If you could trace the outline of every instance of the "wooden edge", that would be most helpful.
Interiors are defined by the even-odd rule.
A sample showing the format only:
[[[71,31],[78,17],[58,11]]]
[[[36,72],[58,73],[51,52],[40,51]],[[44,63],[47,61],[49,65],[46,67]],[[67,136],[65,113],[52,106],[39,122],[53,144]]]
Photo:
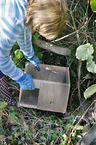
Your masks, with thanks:
[[[19,107],[23,107],[36,109],[46,111],[54,112],[63,113],[63,114],[67,112],[65,111],[61,111],[51,110],[39,108],[37,108],[37,105],[31,105],[23,103],[19,103],[19,101],[17,105]]]
[[[46,81],[44,80],[33,79],[34,84],[36,88],[40,88],[40,83],[43,83],[54,84],[52,85],[56,84],[54,85],[58,84],[57,85],[70,86],[69,84],[57,82]]]
[[[67,112],[65,111],[61,111],[53,110],[49,110],[45,108],[46,109],[42,108],[44,109],[38,107],[37,109],[40,110],[53,112],[59,113],[63,113],[63,114]]]
[[[22,90],[23,91],[20,87],[19,99],[19,103],[20,102],[22,94]]]
[[[33,108],[37,109],[37,105],[32,105],[20,102],[18,102],[17,106],[20,107],[20,106],[29,108]]]
[[[68,71],[68,83],[70,87],[70,74],[69,67],[67,67]]]
[[[45,64],[39,64],[40,67],[44,69],[44,68],[47,69],[54,71],[61,71],[64,72],[62,71],[68,69],[69,71],[69,67],[58,66]],[[31,66],[34,68],[36,67],[31,63],[30,62],[26,62],[25,66],[30,65]],[[26,70],[26,66],[25,69],[25,73],[27,69]],[[48,67],[50,68],[47,68]]]

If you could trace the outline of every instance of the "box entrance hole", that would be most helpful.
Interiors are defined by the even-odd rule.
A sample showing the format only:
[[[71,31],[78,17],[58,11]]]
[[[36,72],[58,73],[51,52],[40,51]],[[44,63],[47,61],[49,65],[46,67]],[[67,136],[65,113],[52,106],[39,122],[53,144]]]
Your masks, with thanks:
[[[34,90],[29,91],[25,90],[23,90],[21,103],[28,104],[35,108],[36,108],[38,103],[39,89],[36,88],[34,92]]]

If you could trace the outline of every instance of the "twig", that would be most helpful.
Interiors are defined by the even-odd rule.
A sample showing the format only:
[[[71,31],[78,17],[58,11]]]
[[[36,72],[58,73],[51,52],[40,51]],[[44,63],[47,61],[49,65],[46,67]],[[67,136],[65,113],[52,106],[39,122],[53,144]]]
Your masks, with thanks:
[[[81,104],[81,100],[80,87],[80,82],[81,70],[82,62],[80,60],[79,62],[78,75],[78,80],[77,84],[78,92],[78,98]]]
[[[78,32],[76,31],[74,31],[74,32],[64,36],[60,38],[53,41],[51,42],[56,42],[66,38]]]

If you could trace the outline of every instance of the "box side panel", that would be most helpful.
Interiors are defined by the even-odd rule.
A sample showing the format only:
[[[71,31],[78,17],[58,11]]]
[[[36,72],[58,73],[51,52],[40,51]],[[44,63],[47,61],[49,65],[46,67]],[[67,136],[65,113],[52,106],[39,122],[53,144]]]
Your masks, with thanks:
[[[66,83],[68,82],[68,68],[55,66],[56,67],[48,65],[39,64],[41,70],[40,71],[39,73],[34,66],[32,64],[28,63],[26,66],[25,72],[28,74],[32,74],[31,75],[33,78],[34,79],[42,80],[55,82]]]
[[[69,86],[66,86],[62,84],[60,85],[55,84],[55,85],[45,83],[41,83],[39,96],[38,101],[38,103],[37,108],[39,109],[58,112],[64,112],[62,113],[66,112],[67,104],[68,100],[68,96]]]

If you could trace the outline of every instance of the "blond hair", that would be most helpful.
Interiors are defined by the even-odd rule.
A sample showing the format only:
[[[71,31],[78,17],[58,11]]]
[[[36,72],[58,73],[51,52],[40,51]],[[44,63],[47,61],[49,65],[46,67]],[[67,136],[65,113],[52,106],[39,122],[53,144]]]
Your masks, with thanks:
[[[32,29],[39,32],[39,33],[47,39],[51,39],[49,40],[56,38],[61,31],[63,27],[64,28],[65,25],[67,20],[66,19],[66,4],[65,0],[30,0],[27,7],[26,6],[26,10],[25,15],[27,19],[26,23],[27,25],[31,25],[31,29]]]

